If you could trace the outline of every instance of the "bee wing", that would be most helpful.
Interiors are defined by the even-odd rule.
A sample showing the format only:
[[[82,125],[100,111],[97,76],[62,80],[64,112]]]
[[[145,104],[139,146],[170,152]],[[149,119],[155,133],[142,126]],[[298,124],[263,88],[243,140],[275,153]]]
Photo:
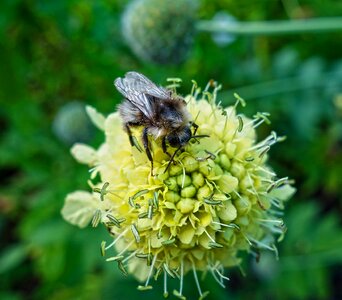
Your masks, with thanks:
[[[153,101],[152,96],[161,100],[170,98],[170,94],[168,90],[157,86],[145,76],[139,73],[135,72],[126,73],[124,78],[117,78],[114,82],[115,86],[119,92],[142,112],[147,118],[153,119],[154,111],[154,106],[152,102]]]

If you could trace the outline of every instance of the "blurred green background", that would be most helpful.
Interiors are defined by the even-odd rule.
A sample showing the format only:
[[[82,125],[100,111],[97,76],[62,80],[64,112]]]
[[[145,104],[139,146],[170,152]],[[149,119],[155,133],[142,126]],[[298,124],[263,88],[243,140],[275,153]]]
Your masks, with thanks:
[[[226,271],[231,280],[223,290],[208,276],[201,283],[203,289],[212,291],[207,299],[342,299],[342,231],[341,227],[342,197],[342,32],[334,32],[288,35],[237,37],[224,46],[216,43],[210,33],[198,32],[188,56],[183,63],[175,65],[160,65],[140,60],[125,43],[120,28],[121,15],[128,2],[121,0],[84,1],[68,0],[50,1],[40,0],[2,0],[0,6],[0,288],[0,299],[131,299],[135,296],[161,300],[161,281],[153,291],[141,292],[136,290],[137,282],[131,277],[125,278],[113,264],[105,262],[100,255],[99,244],[108,237],[103,227],[81,230],[68,224],[61,218],[60,211],[66,194],[77,189],[87,189],[88,167],[77,164],[68,152],[73,142],[82,141],[98,147],[104,137],[84,117],[84,104],[92,105],[105,114],[112,112],[121,98],[112,85],[113,80],[130,70],[140,71],[160,84],[165,84],[166,77],[180,77],[184,80],[180,93],[190,93],[193,78],[203,87],[209,79],[215,79],[223,85],[219,98],[225,106],[234,103],[233,93],[237,92],[248,101],[244,113],[251,116],[258,111],[270,111],[272,122],[270,127],[263,125],[257,130],[261,138],[272,130],[288,137],[286,141],[273,147],[270,153],[270,164],[280,177],[287,176],[294,179],[297,192],[289,203],[284,216],[288,229],[285,239],[279,245],[280,260],[276,261],[272,254],[263,253],[259,264],[246,255],[243,265],[246,277],[237,268]],[[199,2],[198,19],[211,19],[217,12],[224,11],[241,21],[280,20],[342,16],[342,2],[333,0],[258,0],[234,1],[204,0]],[[190,299],[197,299],[193,279],[190,275],[186,280],[184,294]]]

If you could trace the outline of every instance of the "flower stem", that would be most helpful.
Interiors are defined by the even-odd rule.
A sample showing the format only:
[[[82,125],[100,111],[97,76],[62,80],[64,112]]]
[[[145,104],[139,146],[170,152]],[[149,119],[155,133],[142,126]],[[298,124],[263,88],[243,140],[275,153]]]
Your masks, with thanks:
[[[266,21],[248,22],[227,22],[208,20],[197,21],[196,28],[201,31],[212,32],[223,32],[236,35],[280,35],[304,33],[313,33],[337,31],[342,31],[342,17],[332,17],[328,18],[321,18],[297,20]]]
[[[329,83],[336,77],[341,76],[341,72],[329,72],[325,73],[322,73],[315,81],[311,82],[305,82],[304,78],[299,76],[295,77],[285,78],[262,82],[234,89],[234,91],[223,91],[220,96],[224,99],[231,96],[233,92],[239,93],[250,100],[253,99],[258,99],[267,97],[271,97],[275,95],[283,94],[322,87]],[[227,104],[225,100],[222,104]],[[332,86],[336,86],[333,83]]]

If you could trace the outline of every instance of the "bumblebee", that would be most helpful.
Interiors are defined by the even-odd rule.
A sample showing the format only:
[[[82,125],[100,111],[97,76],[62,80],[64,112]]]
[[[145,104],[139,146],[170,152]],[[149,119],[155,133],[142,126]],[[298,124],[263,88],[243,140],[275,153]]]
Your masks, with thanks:
[[[167,170],[177,152],[188,143],[190,139],[199,136],[195,136],[198,127],[195,123],[191,121],[191,117],[186,107],[186,103],[183,98],[173,93],[168,89],[158,86],[142,74],[135,72],[127,72],[124,78],[120,78],[115,79],[114,84],[116,88],[126,99],[118,106],[118,110],[123,121],[125,129],[129,137],[131,145],[134,146],[134,141],[130,127],[143,126],[142,140],[147,156],[151,163],[151,167],[153,171],[153,160],[149,144],[148,136],[152,136],[155,140],[161,138],[163,151],[171,157],[169,164],[166,169]],[[167,142],[171,147],[178,148],[171,156],[167,151]],[[193,134],[190,127],[194,127],[194,132]]]

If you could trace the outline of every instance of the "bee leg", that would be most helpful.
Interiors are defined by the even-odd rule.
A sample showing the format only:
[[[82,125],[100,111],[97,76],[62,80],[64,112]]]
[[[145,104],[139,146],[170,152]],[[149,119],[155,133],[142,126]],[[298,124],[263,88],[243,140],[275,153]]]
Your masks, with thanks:
[[[127,132],[131,146],[134,147],[135,147],[141,152],[143,151],[141,147],[136,139],[132,134],[130,127],[131,126],[138,126],[139,124],[129,122],[125,124],[125,128]]]
[[[171,157],[169,162],[164,172],[165,173],[167,171],[171,164],[174,160],[175,155],[179,152],[178,151],[182,149],[182,146],[181,146],[177,148]]]
[[[191,122],[191,126],[194,127],[194,131],[193,135],[196,135],[196,133],[198,129],[199,126],[197,124],[193,122]]]
[[[126,122],[125,126],[129,139],[130,143],[132,147],[135,146],[135,145],[132,133],[128,122],[127,124]]]
[[[149,148],[148,133],[148,129],[146,126],[143,131],[143,133],[142,138],[145,151],[147,156],[151,163],[151,174],[153,177],[153,160],[150,149]]]
[[[166,137],[165,135],[162,139],[162,148],[164,153],[165,153],[170,157],[172,156],[170,154],[167,150],[166,141]]]
[[[195,136],[199,126],[195,123],[193,122],[191,122],[191,126],[194,127],[194,131],[192,136]],[[200,142],[195,138],[195,140],[198,144]]]

